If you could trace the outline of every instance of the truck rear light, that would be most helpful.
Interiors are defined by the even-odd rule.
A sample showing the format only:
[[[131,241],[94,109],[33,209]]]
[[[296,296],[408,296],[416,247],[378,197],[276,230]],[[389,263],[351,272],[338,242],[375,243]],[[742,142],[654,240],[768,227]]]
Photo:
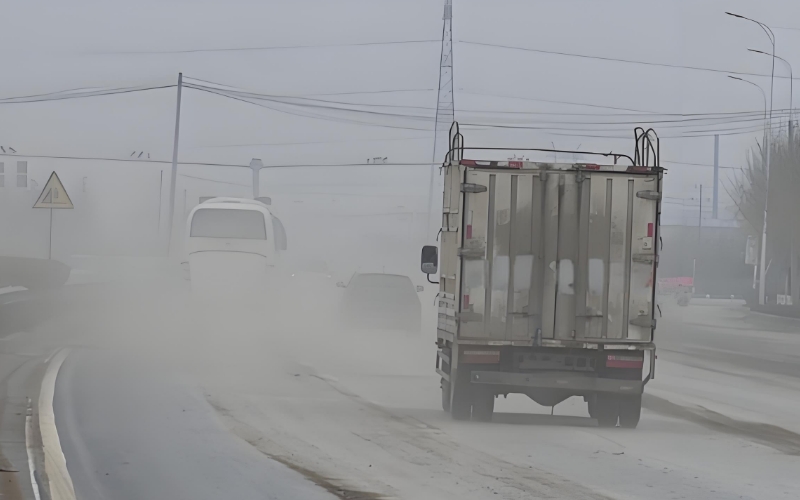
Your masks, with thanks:
[[[468,224],[466,227],[466,239],[468,240],[472,239],[473,228],[472,224]]]
[[[652,223],[648,223],[647,228],[647,237],[653,237],[654,229],[654,224]]]
[[[643,358],[638,357],[634,356],[612,355],[607,355],[606,366],[608,368],[643,368]]]
[[[468,294],[464,294],[463,297],[463,306],[464,308],[468,308],[470,304],[470,295]]]
[[[462,363],[481,364],[491,364],[500,362],[500,350],[462,350],[461,361]]]

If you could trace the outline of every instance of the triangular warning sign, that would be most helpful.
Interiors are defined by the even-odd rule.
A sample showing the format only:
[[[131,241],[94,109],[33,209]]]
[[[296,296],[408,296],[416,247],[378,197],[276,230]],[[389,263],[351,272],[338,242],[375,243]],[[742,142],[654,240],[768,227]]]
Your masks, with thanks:
[[[33,208],[69,209],[73,209],[74,206],[57,174],[53,172],[43,189]]]

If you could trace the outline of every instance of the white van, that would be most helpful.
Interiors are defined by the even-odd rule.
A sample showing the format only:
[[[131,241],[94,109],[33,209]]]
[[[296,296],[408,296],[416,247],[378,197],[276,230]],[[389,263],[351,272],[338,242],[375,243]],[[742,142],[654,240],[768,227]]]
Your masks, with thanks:
[[[208,295],[236,297],[242,295],[260,294],[268,290],[271,276],[275,276],[283,253],[286,249],[286,235],[282,222],[271,213],[266,204],[255,200],[234,198],[212,198],[196,206],[190,213],[187,224],[185,246],[191,284],[193,292]]]

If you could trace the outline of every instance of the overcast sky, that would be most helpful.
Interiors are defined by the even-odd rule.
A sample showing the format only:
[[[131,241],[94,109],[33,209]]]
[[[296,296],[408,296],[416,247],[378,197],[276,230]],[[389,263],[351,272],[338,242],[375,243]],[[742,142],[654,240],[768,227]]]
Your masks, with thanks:
[[[174,84],[180,70],[187,76],[271,95],[356,94],[311,97],[353,103],[386,104],[382,115],[347,112],[323,113],[325,120],[287,114],[191,89],[184,89],[180,160],[243,163],[260,156],[266,164],[362,162],[377,155],[394,161],[421,162],[430,161],[442,24],[442,0],[136,1],[29,2],[6,0],[0,25],[0,98],[86,87],[109,88]],[[795,0],[750,1],[678,0],[453,0],[456,119],[468,123],[537,127],[518,131],[490,129],[464,130],[468,144],[520,146],[631,152],[633,140],[593,135],[632,136],[632,125],[585,126],[581,120],[604,121],[581,114],[633,114],[604,107],[663,113],[713,113],[763,110],[763,100],[757,88],[727,78],[725,73],[643,65],[479,45],[486,44],[742,72],[769,74],[771,58],[746,52],[748,47],[770,51],[768,39],[757,25],[724,15],[727,9],[772,25],[800,29],[800,3]],[[26,154],[127,157],[134,150],[150,152],[153,158],[170,160],[174,128],[175,88],[58,102],[0,105],[0,145],[9,145]],[[713,163],[713,133],[741,132],[732,128],[759,127],[759,121],[692,128],[683,123],[657,123],[677,118],[645,115],[662,137],[663,160],[708,164]],[[411,167],[402,172],[347,171],[345,183],[403,185],[409,193],[425,193],[427,179],[425,167]],[[676,198],[696,196],[696,184],[711,185],[712,168],[664,163],[670,169],[666,194]],[[744,166],[745,152],[762,132],[721,136],[720,163],[727,168]],[[800,31],[776,29],[778,54],[800,68]],[[243,183],[249,179],[249,172],[199,167],[181,171]],[[789,79],[775,79],[774,109],[789,108]],[[274,182],[292,183],[309,181],[308,171],[272,173]],[[32,172],[51,169],[53,162],[32,162]],[[749,77],[769,93],[769,77]],[[492,113],[488,111],[526,111],[546,114]],[[319,174],[316,182],[332,182],[330,174]],[[778,62],[775,75],[786,75],[785,67]],[[409,42],[378,45],[352,45],[376,42]],[[544,121],[570,121],[549,127]],[[216,50],[273,47],[267,50]],[[297,112],[301,109],[283,106],[284,111]],[[543,102],[574,102],[593,106]],[[302,45],[308,48],[275,48]]]

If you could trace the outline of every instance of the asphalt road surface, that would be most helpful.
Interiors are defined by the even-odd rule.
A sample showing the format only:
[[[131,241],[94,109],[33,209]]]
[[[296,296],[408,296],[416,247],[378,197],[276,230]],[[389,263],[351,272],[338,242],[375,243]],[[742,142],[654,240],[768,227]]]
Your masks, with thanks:
[[[23,329],[3,332],[0,347],[0,393],[3,403],[0,425],[1,479],[9,478],[3,498],[32,498],[21,437],[26,397],[35,397],[44,359],[58,347],[71,347],[56,381],[54,411],[67,466],[79,499],[245,498],[304,499],[503,499],[558,498],[581,499],[800,499],[800,425],[796,416],[800,413],[800,322],[751,314],[736,304],[721,302],[684,308],[664,303],[656,339],[660,347],[655,381],[648,385],[641,423],[636,430],[596,428],[582,401],[574,397],[553,409],[540,407],[521,395],[498,400],[492,423],[455,422],[440,409],[438,379],[432,369],[434,348],[429,324],[421,336],[337,332],[288,311],[284,317],[191,307],[185,301],[128,288],[74,290],[66,304],[55,299],[45,315],[17,323]],[[25,301],[27,310],[41,310],[34,299]]]
[[[54,407],[62,445],[77,497],[82,500],[136,499],[215,500],[222,498],[241,499],[295,499],[326,500],[334,497],[291,469],[268,458],[226,430],[199,389],[170,370],[151,361],[97,350],[72,351],[62,367],[58,378]]]

